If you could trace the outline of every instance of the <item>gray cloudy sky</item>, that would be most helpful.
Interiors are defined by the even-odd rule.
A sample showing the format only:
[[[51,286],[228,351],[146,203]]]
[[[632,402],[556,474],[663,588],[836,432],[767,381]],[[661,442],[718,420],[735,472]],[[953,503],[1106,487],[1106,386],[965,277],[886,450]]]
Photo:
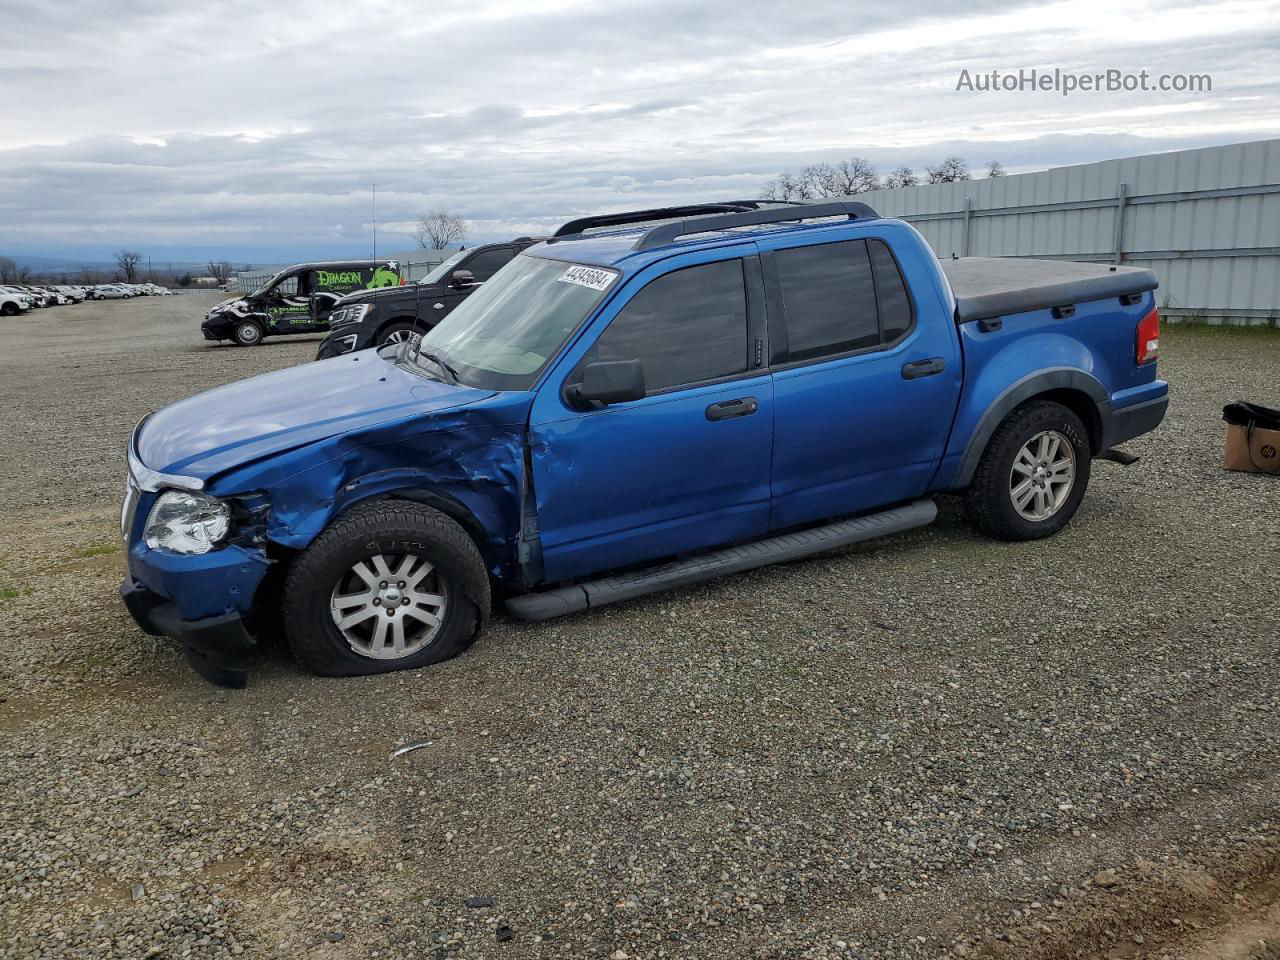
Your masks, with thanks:
[[[1018,6],[1007,2],[864,4],[841,0],[609,0],[436,0],[432,3],[229,2],[0,0],[0,22],[23,24],[20,37],[10,33],[0,63],[0,252],[88,257],[127,245],[162,258],[222,254],[237,260],[366,253],[370,237],[369,183],[377,181],[380,248],[407,248],[409,224],[420,211],[443,206],[474,221],[473,240],[539,231],[584,212],[755,194],[777,170],[856,154],[870,157],[883,172],[902,163],[918,168],[956,151],[976,167],[995,157],[1011,172],[1147,152],[1276,136],[1280,129],[1280,1],[1203,4],[1165,0],[1095,0]],[[959,73],[1024,67],[1212,74],[1212,93],[957,93]]]

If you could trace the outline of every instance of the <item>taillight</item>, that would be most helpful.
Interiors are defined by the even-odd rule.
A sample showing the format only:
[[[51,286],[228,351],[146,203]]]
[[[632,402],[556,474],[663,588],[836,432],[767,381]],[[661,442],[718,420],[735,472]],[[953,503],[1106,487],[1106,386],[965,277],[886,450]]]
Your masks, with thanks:
[[[1160,330],[1158,309],[1154,307],[1138,322],[1136,337],[1136,362],[1140,365],[1156,360],[1159,352],[1159,334]]]

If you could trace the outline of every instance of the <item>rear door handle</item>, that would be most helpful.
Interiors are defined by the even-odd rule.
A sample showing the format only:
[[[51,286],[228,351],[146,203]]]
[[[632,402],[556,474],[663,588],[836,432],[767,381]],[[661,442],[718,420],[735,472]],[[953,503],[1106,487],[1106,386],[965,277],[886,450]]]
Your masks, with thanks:
[[[759,409],[758,401],[753,397],[744,397],[712,404],[707,407],[705,412],[706,418],[710,421],[717,421],[754,414]]]
[[[901,369],[902,377],[909,380],[935,375],[942,372],[945,368],[945,361],[940,356],[926,359],[914,361],[904,364]]]

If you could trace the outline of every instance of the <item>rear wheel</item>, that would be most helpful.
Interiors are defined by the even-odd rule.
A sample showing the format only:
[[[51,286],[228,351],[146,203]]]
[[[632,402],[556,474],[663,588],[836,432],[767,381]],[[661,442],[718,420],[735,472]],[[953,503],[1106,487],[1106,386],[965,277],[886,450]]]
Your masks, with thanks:
[[[420,338],[421,334],[412,322],[394,322],[381,331],[379,337],[379,346],[384,346],[390,344],[397,344],[412,341]]]
[[[480,551],[463,528],[440,512],[414,502],[386,500],[356,507],[325,530],[292,566],[285,586],[284,613],[286,639],[297,661],[310,670],[323,675],[359,675],[420,667],[446,660],[466,649],[490,612],[490,584]]]
[[[979,529],[992,536],[1011,541],[1038,539],[1056,533],[1070,521],[1085,493],[1090,475],[1091,453],[1087,432],[1078,416],[1063,405],[1049,401],[1032,401],[1014,411],[993,433],[966,494],[966,505],[970,518]]]
[[[260,344],[263,339],[262,329],[254,320],[244,320],[237,323],[232,330],[232,338],[237,345],[244,346],[252,346]]]
[[[16,303],[10,302],[5,302],[0,307],[0,315],[9,316],[13,316],[19,313],[19,309]]]

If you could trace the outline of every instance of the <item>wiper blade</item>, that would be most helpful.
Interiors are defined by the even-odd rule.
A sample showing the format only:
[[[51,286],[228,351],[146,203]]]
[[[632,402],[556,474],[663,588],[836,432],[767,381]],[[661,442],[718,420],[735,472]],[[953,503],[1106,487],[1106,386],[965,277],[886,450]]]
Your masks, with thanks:
[[[457,376],[456,371],[438,355],[433,353],[421,350],[420,346],[417,355],[425,358],[430,361],[447,374],[449,384],[456,384],[459,382]]]

